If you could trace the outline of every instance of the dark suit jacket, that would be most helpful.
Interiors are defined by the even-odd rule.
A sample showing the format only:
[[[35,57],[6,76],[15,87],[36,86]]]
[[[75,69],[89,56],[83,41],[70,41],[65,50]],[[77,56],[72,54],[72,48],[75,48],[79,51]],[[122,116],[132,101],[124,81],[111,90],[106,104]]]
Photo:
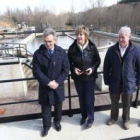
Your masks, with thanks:
[[[109,48],[106,54],[105,60],[104,63],[104,68],[103,72],[104,76],[104,81],[106,85],[109,85],[110,92],[113,93],[119,93],[120,89],[120,85],[122,89],[123,87],[123,93],[127,94],[131,94],[136,90],[136,86],[139,86],[140,84],[140,48],[132,43],[130,41],[129,46],[124,56],[124,60],[122,59],[121,58],[119,50],[119,44],[117,43]],[[123,64],[122,62],[123,60]]]
[[[70,68],[72,76],[72,77],[74,80],[85,81],[89,81],[94,79],[97,78],[97,68],[99,67],[100,63],[100,57],[97,49],[94,43],[92,43],[89,39],[89,43],[88,45],[83,51],[82,53],[81,51],[77,45],[77,41],[76,39],[70,47],[69,46],[68,55],[70,64]],[[91,75],[89,75],[83,74],[79,76],[75,74],[74,70],[75,68],[79,68],[80,70],[84,71],[89,68],[92,68],[92,72],[93,71]]]
[[[63,101],[64,99],[64,81],[68,75],[69,71],[69,63],[67,55],[65,51],[60,47],[56,45],[55,46],[53,55],[51,59],[50,59],[44,44],[40,46],[40,48],[34,53],[33,60],[33,73],[34,77],[38,80],[39,84],[39,103],[42,105],[49,105],[56,104]],[[51,89],[47,86],[50,81],[51,81],[54,80],[59,83],[59,87],[55,90]]]

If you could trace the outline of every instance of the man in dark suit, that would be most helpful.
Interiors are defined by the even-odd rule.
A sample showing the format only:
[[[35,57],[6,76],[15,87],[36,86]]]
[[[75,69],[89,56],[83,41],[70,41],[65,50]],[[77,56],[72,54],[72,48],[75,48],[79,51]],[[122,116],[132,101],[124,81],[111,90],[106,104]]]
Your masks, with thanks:
[[[119,114],[119,101],[121,96],[122,102],[122,110],[123,128],[127,131],[130,127],[130,108],[133,94],[136,90],[136,86],[140,85],[140,47],[131,42],[130,37],[131,39],[131,31],[130,27],[124,26],[119,30],[118,35],[118,42],[114,45],[109,48],[106,54],[106,55],[104,63],[104,78],[105,84],[109,86],[110,95],[111,103],[111,111],[110,118],[107,123],[108,125],[112,125],[113,124],[118,120]]]
[[[56,31],[51,28],[49,28],[44,31],[44,44],[42,44],[38,50],[34,53],[33,60],[33,73],[34,77],[38,80],[39,84],[39,102],[41,105],[43,121],[43,128],[42,135],[43,137],[47,135],[49,130],[51,126],[51,108],[53,104],[54,106],[54,114],[55,112],[54,119],[54,124],[57,131],[61,131],[61,124],[60,124],[62,113],[62,102],[64,99],[64,81],[68,75],[69,71],[69,63],[67,55],[65,51],[60,47],[55,44],[56,42]]]

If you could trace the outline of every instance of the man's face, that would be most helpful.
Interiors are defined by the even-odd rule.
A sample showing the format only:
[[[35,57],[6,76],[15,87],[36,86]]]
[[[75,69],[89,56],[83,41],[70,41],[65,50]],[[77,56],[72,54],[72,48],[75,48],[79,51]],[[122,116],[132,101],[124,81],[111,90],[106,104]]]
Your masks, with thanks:
[[[124,48],[128,45],[129,45],[130,36],[125,33],[121,33],[119,36],[119,39],[118,39],[120,46]]]
[[[53,35],[49,35],[45,37],[44,36],[44,41],[46,48],[51,49],[53,46],[54,48],[54,45],[56,41],[57,40],[55,40]]]

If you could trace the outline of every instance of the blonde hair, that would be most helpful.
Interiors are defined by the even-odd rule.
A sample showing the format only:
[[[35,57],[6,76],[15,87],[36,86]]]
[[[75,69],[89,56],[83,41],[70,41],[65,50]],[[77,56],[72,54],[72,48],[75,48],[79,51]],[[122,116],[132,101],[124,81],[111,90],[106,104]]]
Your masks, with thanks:
[[[89,28],[84,25],[80,25],[76,27],[75,33],[76,35],[82,32],[83,33],[84,33],[87,41],[89,38]]]

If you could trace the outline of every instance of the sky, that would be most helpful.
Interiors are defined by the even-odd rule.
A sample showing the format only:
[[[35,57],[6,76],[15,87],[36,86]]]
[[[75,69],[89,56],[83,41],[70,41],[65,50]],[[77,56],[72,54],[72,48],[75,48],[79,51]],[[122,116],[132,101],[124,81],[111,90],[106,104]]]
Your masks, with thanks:
[[[17,8],[22,10],[26,8],[28,6],[30,6],[33,10],[36,7],[41,8],[45,8],[52,11],[57,14],[62,13],[60,12],[64,12],[71,11],[72,8],[74,8],[74,11],[77,12],[86,10],[90,8],[91,8],[91,3],[89,2],[93,0],[3,0],[5,1],[1,2],[0,7],[0,13],[4,13],[9,7],[9,9],[13,9]],[[117,0],[104,0],[104,2],[103,2],[105,6],[110,6],[117,3]]]

